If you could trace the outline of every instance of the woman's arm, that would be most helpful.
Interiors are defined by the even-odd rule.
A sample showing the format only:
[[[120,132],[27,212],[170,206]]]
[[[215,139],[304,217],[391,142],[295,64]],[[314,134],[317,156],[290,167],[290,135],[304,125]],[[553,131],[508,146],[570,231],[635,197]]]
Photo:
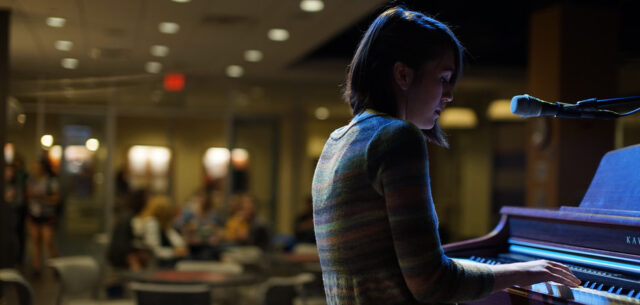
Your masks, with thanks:
[[[427,302],[449,302],[482,298],[494,291],[514,285],[552,280],[568,284],[573,279],[556,263],[538,261],[509,265],[493,266],[477,264],[467,264],[450,259],[444,255],[437,232],[438,222],[431,196],[425,138],[418,129],[407,123],[397,121],[386,126],[377,133],[367,149],[367,157],[368,171],[374,187],[385,199],[394,246],[401,270],[408,287],[418,301]]]

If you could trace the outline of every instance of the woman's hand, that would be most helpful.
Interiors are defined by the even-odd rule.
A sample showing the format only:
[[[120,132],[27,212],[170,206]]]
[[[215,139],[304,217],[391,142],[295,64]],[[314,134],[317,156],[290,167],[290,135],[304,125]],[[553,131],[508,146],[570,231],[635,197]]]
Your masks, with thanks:
[[[493,270],[495,277],[494,292],[515,285],[525,286],[537,283],[551,281],[572,287],[577,287],[581,281],[571,272],[567,266],[556,262],[545,260],[537,260],[527,262],[497,265],[488,266]]]

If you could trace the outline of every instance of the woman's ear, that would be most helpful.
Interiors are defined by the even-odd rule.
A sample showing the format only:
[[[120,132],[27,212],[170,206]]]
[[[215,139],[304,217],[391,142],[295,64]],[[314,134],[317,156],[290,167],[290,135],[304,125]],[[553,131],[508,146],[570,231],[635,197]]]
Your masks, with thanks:
[[[407,90],[413,81],[414,73],[413,69],[412,69],[405,64],[399,61],[396,61],[393,67],[393,78],[395,83],[403,90]]]

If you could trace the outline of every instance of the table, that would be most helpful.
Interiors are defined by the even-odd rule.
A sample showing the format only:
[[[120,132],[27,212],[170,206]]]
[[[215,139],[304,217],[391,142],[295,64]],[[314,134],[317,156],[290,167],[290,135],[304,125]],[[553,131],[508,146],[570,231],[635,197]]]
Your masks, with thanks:
[[[219,272],[203,271],[181,271],[173,269],[165,269],[161,270],[153,270],[137,272],[124,272],[123,277],[130,281],[166,284],[204,284],[212,287],[231,286],[248,285],[258,283],[264,280],[264,276],[257,274],[245,273],[247,274],[231,274]]]

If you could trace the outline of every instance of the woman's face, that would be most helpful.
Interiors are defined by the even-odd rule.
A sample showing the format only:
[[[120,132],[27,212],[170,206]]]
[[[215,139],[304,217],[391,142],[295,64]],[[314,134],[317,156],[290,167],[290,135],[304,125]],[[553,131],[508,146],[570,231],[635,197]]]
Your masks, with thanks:
[[[405,108],[404,119],[411,122],[421,129],[426,130],[434,127],[436,120],[444,109],[447,102],[451,102],[453,99],[451,82],[455,67],[454,56],[452,51],[448,51],[439,59],[426,62],[414,75],[413,80],[406,92],[407,99]]]

